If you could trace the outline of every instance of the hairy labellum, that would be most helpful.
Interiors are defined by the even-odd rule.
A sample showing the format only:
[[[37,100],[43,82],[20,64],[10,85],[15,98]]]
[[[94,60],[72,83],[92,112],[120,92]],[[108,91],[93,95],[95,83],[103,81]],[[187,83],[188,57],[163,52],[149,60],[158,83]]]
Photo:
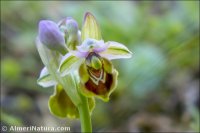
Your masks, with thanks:
[[[80,68],[79,70],[79,74],[82,80],[81,81],[82,91],[87,92],[87,94],[91,94],[95,95],[100,98],[106,101],[108,100],[108,97],[117,84],[116,80],[117,76],[117,72],[114,68],[113,70],[112,64],[109,61],[104,58],[100,57],[99,55],[94,52],[91,52],[86,58],[86,63],[83,63]],[[96,58],[100,61],[101,67],[98,69],[95,68],[92,60],[95,59],[96,61]],[[83,74],[84,73],[88,75],[86,76],[81,74]],[[88,77],[87,79],[83,79],[86,77]]]

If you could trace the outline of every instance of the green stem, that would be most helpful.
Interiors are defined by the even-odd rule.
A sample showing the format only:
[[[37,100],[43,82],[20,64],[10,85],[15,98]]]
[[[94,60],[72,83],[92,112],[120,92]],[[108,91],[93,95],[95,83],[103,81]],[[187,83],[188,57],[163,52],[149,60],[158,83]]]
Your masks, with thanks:
[[[78,107],[80,117],[81,127],[81,131],[84,132],[92,132],[91,118],[90,116],[88,104],[88,99],[84,96],[80,94],[81,100],[82,102]]]

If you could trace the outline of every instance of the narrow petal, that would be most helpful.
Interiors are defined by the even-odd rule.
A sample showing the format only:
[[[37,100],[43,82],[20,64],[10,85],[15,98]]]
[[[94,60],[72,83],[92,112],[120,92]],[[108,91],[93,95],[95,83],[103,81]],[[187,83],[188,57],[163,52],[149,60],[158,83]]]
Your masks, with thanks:
[[[106,43],[108,46],[107,50],[103,52],[100,53],[101,56],[106,58],[110,60],[115,59],[126,58],[130,58],[132,56],[132,52],[130,51],[129,50],[126,46],[117,42],[111,41],[110,41]]]
[[[87,40],[86,38],[80,46],[77,46],[77,49],[81,52],[88,52],[92,46],[93,48],[94,46],[94,44],[98,41],[96,40],[91,38],[87,38]]]
[[[108,45],[103,42],[105,41],[101,40],[97,40],[89,38],[87,38],[87,39],[83,41],[83,43],[79,46],[77,46],[77,50],[81,53],[87,55],[89,55],[87,54],[91,51],[93,51],[97,53],[105,51],[108,47]]]
[[[47,87],[54,86],[56,83],[57,85],[57,83],[49,73],[46,67],[44,67],[41,72],[40,75],[39,79],[37,81],[38,84],[43,87]]]
[[[86,58],[88,56],[89,52],[83,52],[77,51],[79,52],[74,52],[74,55],[80,58]]]
[[[103,42],[105,41],[101,40],[99,41],[97,41],[94,46],[93,51],[97,53],[105,51],[108,47],[108,45]]]
[[[73,55],[71,54],[73,53],[69,53],[65,55],[62,59],[59,67],[59,71],[61,74],[61,76],[64,76],[68,74],[72,71],[78,68],[83,61],[83,59],[81,59]]]
[[[83,52],[75,50],[76,51],[71,51],[69,52],[73,54],[71,55],[74,55],[79,58],[86,58],[88,56],[89,52]]]

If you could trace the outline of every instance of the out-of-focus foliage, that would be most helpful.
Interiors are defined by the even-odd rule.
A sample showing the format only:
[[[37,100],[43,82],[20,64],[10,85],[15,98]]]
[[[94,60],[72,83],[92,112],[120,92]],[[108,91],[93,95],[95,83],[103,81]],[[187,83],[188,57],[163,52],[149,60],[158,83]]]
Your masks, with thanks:
[[[199,102],[200,98],[199,93],[199,1],[193,1],[117,1],[81,1],[77,2],[69,1],[40,1],[36,2],[16,1],[1,1],[1,125],[20,125],[28,126],[32,125],[45,126],[66,126],[66,120],[61,120],[51,116],[48,106],[48,98],[53,92],[53,88],[42,88],[38,86],[36,81],[43,66],[35,46],[35,39],[37,35],[38,27],[38,22],[42,19],[49,19],[57,22],[63,18],[70,16],[77,20],[81,28],[83,16],[86,11],[92,12],[95,16],[101,28],[102,34],[105,41],[111,40],[123,43],[133,52],[133,58],[127,60],[117,61],[112,61],[119,72],[119,77],[118,86],[115,92],[111,96],[110,102],[106,103],[97,100],[96,107],[92,114],[93,127],[94,131],[128,131],[132,132],[147,131],[199,131]],[[67,126],[70,126],[72,131],[80,131],[80,125],[77,120],[73,121],[67,119]]]

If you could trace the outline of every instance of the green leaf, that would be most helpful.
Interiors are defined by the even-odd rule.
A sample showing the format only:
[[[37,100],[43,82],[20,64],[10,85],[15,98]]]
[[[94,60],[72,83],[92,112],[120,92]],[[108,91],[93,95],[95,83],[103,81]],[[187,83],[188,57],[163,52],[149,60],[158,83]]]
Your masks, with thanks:
[[[101,38],[101,32],[99,27],[95,18],[91,13],[87,12],[85,15],[83,25],[81,34],[82,40],[83,41],[88,38],[92,38],[97,40],[101,40],[102,36]]]
[[[57,84],[57,83],[49,73],[46,67],[44,67],[41,72],[40,75],[39,80],[38,78],[37,83],[43,87],[49,87],[54,85]]]

